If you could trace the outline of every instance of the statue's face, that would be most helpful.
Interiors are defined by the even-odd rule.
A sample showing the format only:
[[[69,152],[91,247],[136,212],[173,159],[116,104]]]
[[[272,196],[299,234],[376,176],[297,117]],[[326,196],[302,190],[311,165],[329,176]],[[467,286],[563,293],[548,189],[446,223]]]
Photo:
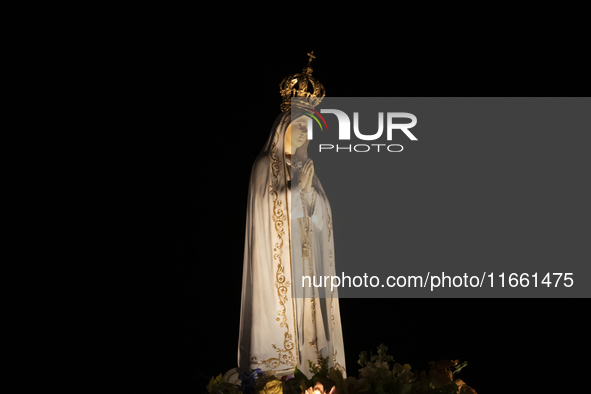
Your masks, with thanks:
[[[307,138],[307,117],[301,117],[295,121],[291,123],[286,132],[286,143],[291,143],[291,153],[294,154],[297,149],[302,146],[306,142]]]

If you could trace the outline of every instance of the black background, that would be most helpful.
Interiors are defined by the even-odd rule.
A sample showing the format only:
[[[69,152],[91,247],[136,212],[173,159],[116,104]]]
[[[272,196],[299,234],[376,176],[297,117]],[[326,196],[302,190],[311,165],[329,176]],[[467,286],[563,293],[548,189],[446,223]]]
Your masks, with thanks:
[[[467,1],[450,4],[379,5],[359,11],[336,4],[323,10],[310,3],[285,4],[285,8],[248,5],[202,5],[189,8],[174,4],[132,7],[108,6],[75,9],[76,26],[68,53],[73,57],[66,71],[71,81],[73,125],[78,130],[70,152],[75,159],[63,163],[64,172],[72,177],[72,192],[62,199],[62,219],[70,231],[73,262],[59,265],[65,286],[57,286],[63,297],[61,336],[72,345],[61,350],[70,363],[61,372],[66,383],[89,389],[101,387],[159,390],[169,392],[202,392],[211,377],[236,367],[247,190],[251,168],[280,109],[279,82],[288,74],[300,71],[307,61],[306,53],[314,49],[314,76],[324,84],[328,96],[584,96],[589,94],[583,25],[571,22],[578,10],[566,10],[552,20],[540,17],[557,11],[540,5],[522,10]],[[447,358],[470,362],[459,376],[479,392],[558,391],[567,384],[578,388],[581,349],[589,344],[583,325],[583,312],[588,305],[581,300],[437,299],[340,300],[348,374],[356,376],[358,353],[385,343],[396,361],[423,371],[429,361]]]

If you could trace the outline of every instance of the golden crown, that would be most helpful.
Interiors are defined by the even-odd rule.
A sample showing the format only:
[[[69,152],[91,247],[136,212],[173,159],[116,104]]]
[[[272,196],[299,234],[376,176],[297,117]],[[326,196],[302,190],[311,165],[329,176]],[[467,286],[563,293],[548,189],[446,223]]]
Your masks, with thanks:
[[[291,107],[291,98],[296,97],[301,98],[295,106],[303,108],[315,107],[321,102],[325,95],[325,90],[322,84],[312,77],[311,61],[315,58],[314,51],[308,53],[309,58],[307,66],[303,68],[302,72],[289,75],[280,83],[280,91],[283,101],[281,105],[281,111],[284,112],[288,111]],[[312,85],[312,91],[308,92],[308,84]],[[294,88],[297,83],[298,85],[298,89]]]

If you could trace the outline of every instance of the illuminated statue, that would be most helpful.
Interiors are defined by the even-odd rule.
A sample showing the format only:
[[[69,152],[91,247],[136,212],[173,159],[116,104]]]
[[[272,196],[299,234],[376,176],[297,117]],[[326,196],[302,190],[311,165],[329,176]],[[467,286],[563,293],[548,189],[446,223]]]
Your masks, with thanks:
[[[345,357],[337,290],[328,288],[322,299],[317,288],[301,288],[301,275],[335,275],[334,246],[331,209],[326,195],[314,170],[314,164],[308,157],[307,119],[306,113],[319,103],[325,95],[323,86],[313,78],[310,63],[314,57],[311,51],[308,63],[303,72],[286,77],[280,85],[283,99],[281,106],[282,114],[276,119],[267,141],[253,165],[249,187],[246,223],[238,361],[240,369],[262,369],[278,376],[293,374],[295,367],[310,377],[308,359],[316,363],[322,358],[329,357],[329,367],[335,367],[345,375]],[[291,101],[292,96],[303,100],[292,108]],[[308,92],[308,84],[312,85],[312,91]]]

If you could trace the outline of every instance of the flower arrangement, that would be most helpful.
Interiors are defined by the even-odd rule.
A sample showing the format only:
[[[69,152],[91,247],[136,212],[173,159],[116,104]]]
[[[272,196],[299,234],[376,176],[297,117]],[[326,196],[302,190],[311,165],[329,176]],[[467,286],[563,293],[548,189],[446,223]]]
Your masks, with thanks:
[[[443,360],[429,363],[429,371],[413,372],[409,364],[394,363],[393,357],[387,354],[387,347],[380,343],[376,356],[370,353],[369,357],[365,351],[360,354],[358,362],[361,367],[358,378],[351,376],[344,380],[340,371],[333,368],[328,369],[328,358],[320,358],[316,364],[308,360],[312,378],[308,379],[301,371],[296,368],[294,374],[279,378],[268,374],[258,369],[239,375],[239,383],[228,381],[221,376],[212,377],[207,387],[208,393],[213,394],[374,394],[476,394],[476,391],[459,379],[454,379],[455,375],[466,366],[467,362],[459,364],[459,360]]]

